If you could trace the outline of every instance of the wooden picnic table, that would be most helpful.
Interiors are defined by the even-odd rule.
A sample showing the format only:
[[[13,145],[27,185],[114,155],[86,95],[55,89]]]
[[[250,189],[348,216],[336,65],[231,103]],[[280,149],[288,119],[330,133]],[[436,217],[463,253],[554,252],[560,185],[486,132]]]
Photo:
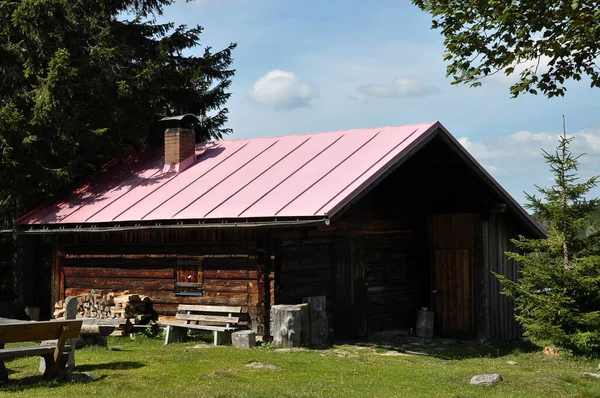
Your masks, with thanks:
[[[19,320],[7,318],[0,318],[0,382],[4,382],[8,380],[8,372],[4,364],[4,360],[14,358],[26,356],[41,356],[49,365],[45,370],[44,375],[51,378],[60,376],[63,370],[62,368],[66,363],[64,355],[68,353],[65,346],[67,339],[79,336],[82,324],[82,320],[72,320],[34,321]],[[5,349],[5,343],[20,342],[31,342],[29,341],[38,343],[34,346]],[[39,345],[39,341],[44,340],[52,340],[56,338],[56,343],[52,345]]]
[[[0,381],[3,381],[8,379],[8,372],[4,364],[4,361],[0,361]],[[28,322],[30,321],[19,320],[8,318],[6,318],[0,317],[0,327],[4,324],[12,324],[22,322]],[[4,348],[5,344],[0,342],[0,350]]]

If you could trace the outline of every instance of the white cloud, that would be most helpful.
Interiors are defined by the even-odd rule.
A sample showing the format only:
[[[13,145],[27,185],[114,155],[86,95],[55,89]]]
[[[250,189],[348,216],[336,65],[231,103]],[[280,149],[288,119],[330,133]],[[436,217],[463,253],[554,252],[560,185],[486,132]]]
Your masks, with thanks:
[[[560,133],[519,131],[505,137],[496,137],[477,141],[473,141],[466,137],[458,138],[459,142],[505,187],[511,186],[511,192],[520,203],[525,203],[525,197],[521,192],[537,193],[535,185],[545,187],[553,184],[553,177],[541,154],[542,148],[551,154],[555,151]],[[568,135],[573,138],[570,149],[574,156],[585,152],[586,155],[580,158],[578,176],[583,179],[599,174],[600,166],[600,129],[587,129]],[[595,189],[590,193],[589,197],[600,196],[600,187]]]
[[[253,100],[262,105],[275,109],[292,109],[302,107],[310,107],[313,100],[319,97],[318,88],[305,82],[296,74],[292,72],[280,70],[272,70],[265,75],[259,78],[252,86],[249,93]]]
[[[532,59],[516,62],[512,66],[513,70],[511,74],[507,75],[506,72],[507,68],[505,68],[493,75],[489,76],[489,78],[497,82],[514,84],[520,79],[520,75],[526,70],[530,70],[538,75],[540,75],[549,71],[550,67],[549,62],[553,59],[545,55],[541,55],[538,59]],[[540,36],[533,40],[543,40]]]
[[[542,149],[552,153],[558,144],[558,140],[561,133],[549,133],[545,132],[535,133],[528,131],[519,131],[506,137],[496,138],[492,138],[482,141],[472,141],[466,137],[462,137],[457,140],[474,156],[478,159],[485,160],[521,159],[528,158],[539,158]],[[571,149],[574,154],[587,153],[588,156],[582,158],[582,161],[591,161],[590,157],[595,157],[600,155],[600,129],[595,130],[587,129],[576,133],[567,135],[574,138],[572,142]]]
[[[404,78],[397,78],[390,85],[378,84],[367,84],[358,86],[358,91],[363,94],[370,97],[380,97],[384,98],[399,97],[411,97],[422,96],[437,93],[440,91],[437,87],[424,85],[419,79],[412,77],[408,77]]]

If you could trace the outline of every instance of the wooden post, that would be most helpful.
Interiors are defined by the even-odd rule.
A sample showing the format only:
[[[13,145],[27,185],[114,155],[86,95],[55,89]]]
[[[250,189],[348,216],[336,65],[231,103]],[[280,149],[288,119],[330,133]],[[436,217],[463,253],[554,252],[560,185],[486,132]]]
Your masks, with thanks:
[[[8,372],[5,366],[4,361],[3,359],[0,359],[0,384],[8,381]],[[4,347],[4,343],[0,343],[0,349],[3,349]]]
[[[62,368],[65,364],[63,360],[63,355],[64,347],[66,343],[67,339],[65,337],[66,332],[69,330],[69,326],[65,325],[63,328],[63,332],[57,341],[53,356],[52,357],[52,362],[46,369],[43,375],[50,378],[54,378],[58,375],[62,375],[64,371]]]
[[[279,347],[295,347],[300,345],[302,330],[302,312],[301,308],[295,305],[276,305],[271,307],[271,318],[273,321],[273,332],[272,330],[274,344]]]
[[[78,297],[66,297],[65,304],[65,319],[70,320],[76,319],[77,315],[78,303]],[[67,372],[71,372],[75,366],[75,353],[77,338],[73,339],[68,339],[66,344],[72,346],[69,352],[67,364],[66,363]]]
[[[171,325],[168,325],[166,329],[165,343],[163,344],[167,345],[174,342],[182,341],[185,339],[187,332],[187,328],[183,327],[179,327]]]
[[[67,297],[65,301],[65,309],[64,318],[68,320],[76,319],[78,304],[77,297]],[[68,353],[68,357],[65,371],[70,372],[75,368],[75,351],[78,338],[76,338],[66,340],[65,344],[70,346],[70,350]],[[43,374],[47,375],[51,368],[55,368],[54,362],[55,360],[52,356],[46,355],[40,357],[39,371]],[[41,341],[41,345],[52,345],[56,343],[56,340]],[[60,363],[55,366],[60,366]],[[60,358],[61,362],[62,358]]]
[[[313,297],[307,297],[303,298],[304,302],[308,303],[309,309],[309,322],[310,336],[309,340],[311,346],[320,347],[326,346],[328,344],[329,336],[329,329],[326,311],[326,296],[315,296]]]
[[[230,344],[232,341],[231,337],[232,331],[230,330],[228,331],[213,331],[213,335],[214,345],[216,346],[226,344]]]

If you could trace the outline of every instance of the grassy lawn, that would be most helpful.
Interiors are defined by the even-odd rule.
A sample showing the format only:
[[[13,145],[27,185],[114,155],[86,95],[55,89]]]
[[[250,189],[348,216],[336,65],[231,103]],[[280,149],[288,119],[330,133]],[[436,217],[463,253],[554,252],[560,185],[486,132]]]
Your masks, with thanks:
[[[0,388],[0,396],[38,397],[43,396],[78,397],[196,397],[344,397],[363,396],[384,397],[388,396],[473,397],[546,396],[593,397],[600,396],[600,380],[582,376],[580,372],[596,372],[597,361],[559,357],[549,358],[538,352],[505,351],[473,343],[449,342],[426,345],[416,340],[393,346],[339,344],[328,350],[312,350],[281,352],[264,348],[245,350],[228,347],[213,347],[193,348],[199,341],[164,346],[161,340],[139,337],[135,339],[110,337],[109,348],[90,347],[78,350],[75,374],[88,372],[96,376],[96,380],[84,382],[43,381],[37,374],[38,358],[26,358],[7,362],[11,381]],[[500,373],[505,380],[494,387],[470,386],[470,377],[480,373]],[[244,366],[257,361],[278,366],[281,370],[255,369]]]

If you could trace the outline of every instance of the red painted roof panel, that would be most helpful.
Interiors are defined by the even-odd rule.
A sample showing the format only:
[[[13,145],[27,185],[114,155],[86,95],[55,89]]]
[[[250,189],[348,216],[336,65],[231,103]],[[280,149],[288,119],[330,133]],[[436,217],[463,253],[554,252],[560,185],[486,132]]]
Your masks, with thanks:
[[[369,184],[408,152],[409,148],[441,126],[439,123],[365,129],[216,142],[197,146],[197,162],[178,174],[163,173],[163,154],[161,148],[148,150],[140,154],[130,156],[119,167],[106,167],[95,173],[63,200],[52,202],[22,217],[18,224],[68,224],[187,220],[254,218],[322,217],[331,216]]]

